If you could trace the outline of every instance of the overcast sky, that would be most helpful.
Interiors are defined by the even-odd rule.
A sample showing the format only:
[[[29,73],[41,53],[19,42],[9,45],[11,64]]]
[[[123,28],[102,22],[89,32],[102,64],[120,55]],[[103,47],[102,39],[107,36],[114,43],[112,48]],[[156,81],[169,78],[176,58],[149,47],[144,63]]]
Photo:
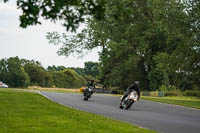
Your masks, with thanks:
[[[1,2],[0,3],[0,59],[5,58],[13,57],[17,56],[21,59],[22,58],[30,60],[35,60],[41,62],[42,66],[46,68],[47,66],[52,65],[50,66],[55,65],[57,66],[62,65],[68,67],[84,67],[84,62],[89,61],[98,61],[98,49],[94,50],[87,55],[82,58],[79,58],[71,56],[67,58],[65,57],[58,56],[56,53],[59,47],[60,46],[56,46],[48,44],[48,41],[45,36],[47,32],[57,31],[60,32],[66,32],[64,27],[63,27],[59,24],[50,23],[49,21],[42,21],[42,25],[32,26],[27,27],[29,28],[24,29],[20,28],[19,25],[19,18],[20,12],[16,7],[16,3],[12,0],[13,1],[5,4]]]

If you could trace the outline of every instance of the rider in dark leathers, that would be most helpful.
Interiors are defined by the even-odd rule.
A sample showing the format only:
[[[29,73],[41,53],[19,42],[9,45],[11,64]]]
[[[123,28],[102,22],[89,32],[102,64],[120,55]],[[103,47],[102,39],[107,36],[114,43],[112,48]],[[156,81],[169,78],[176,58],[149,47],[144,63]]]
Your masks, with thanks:
[[[91,86],[94,90],[95,86],[94,80],[91,80],[91,81],[87,83],[87,87],[90,88]]]
[[[132,83],[127,89],[126,92],[121,101],[120,106],[122,105],[122,101],[134,90],[136,91],[138,96],[138,101],[140,98],[140,93],[141,91],[139,87],[139,81],[135,81],[133,85]]]
[[[94,80],[91,80],[91,81],[87,83],[87,87],[92,89],[92,90],[91,94],[93,94],[94,90],[93,89],[95,89],[95,85]]]

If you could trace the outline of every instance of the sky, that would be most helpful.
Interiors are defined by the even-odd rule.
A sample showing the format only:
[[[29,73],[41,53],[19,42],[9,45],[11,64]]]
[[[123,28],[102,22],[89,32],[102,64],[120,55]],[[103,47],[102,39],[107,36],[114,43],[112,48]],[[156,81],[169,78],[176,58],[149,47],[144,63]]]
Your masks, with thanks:
[[[84,67],[84,62],[91,61],[97,62],[99,57],[98,54],[98,49],[95,49],[83,57],[79,58],[75,56],[64,57],[62,56],[58,56],[56,52],[59,48],[59,46],[51,45],[53,44],[48,44],[48,41],[45,36],[47,32],[51,32],[56,31],[62,33],[66,32],[65,28],[60,24],[58,23],[56,24],[49,21],[44,20],[42,21],[42,25],[30,26],[24,29],[20,27],[19,16],[21,12],[16,6],[16,1],[14,0],[5,4],[0,0],[0,59],[18,56],[21,59],[25,59],[39,61],[42,65],[42,66],[46,68],[53,65],[59,66],[72,67]],[[77,30],[80,31],[83,26],[82,26]],[[68,32],[69,35],[73,33]]]

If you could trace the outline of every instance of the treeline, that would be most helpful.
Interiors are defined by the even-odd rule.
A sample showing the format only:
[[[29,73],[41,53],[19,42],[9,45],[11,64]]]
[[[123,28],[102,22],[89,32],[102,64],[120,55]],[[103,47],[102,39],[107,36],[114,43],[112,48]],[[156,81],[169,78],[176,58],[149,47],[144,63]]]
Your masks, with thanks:
[[[22,87],[24,88],[30,86],[52,87],[65,88],[79,88],[85,85],[86,84],[86,80],[94,79],[97,77],[98,73],[97,66],[98,68],[98,63],[92,62],[86,62],[85,64],[86,68],[67,68],[63,66],[49,66],[45,69],[41,64],[40,62],[32,60],[20,59],[17,57],[11,57],[7,59],[1,59],[0,62],[0,81],[2,81],[9,85],[9,87]]]
[[[140,81],[142,90],[183,90],[200,90],[200,10],[200,4],[199,0],[192,0],[188,1],[184,0],[115,0],[107,0],[105,7],[105,14],[104,19],[98,20],[100,19],[89,18],[87,22],[87,27],[80,33],[68,39],[66,34],[53,33],[49,33],[47,37],[51,43],[62,42],[63,47],[59,50],[59,54],[67,56],[75,52],[83,54],[83,49],[90,50],[97,47],[101,47],[102,51],[100,53],[100,79],[106,87],[115,86],[124,89],[136,80]]]

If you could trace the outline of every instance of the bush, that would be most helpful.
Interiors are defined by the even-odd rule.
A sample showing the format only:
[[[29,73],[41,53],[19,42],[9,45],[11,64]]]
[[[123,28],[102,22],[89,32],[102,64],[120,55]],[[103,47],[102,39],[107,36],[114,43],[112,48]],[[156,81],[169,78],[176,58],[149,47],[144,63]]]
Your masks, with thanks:
[[[163,85],[158,89],[161,91],[168,91],[167,87],[164,85]]]
[[[200,93],[197,93],[197,97],[200,97]]]
[[[94,80],[95,78],[91,76],[84,76],[85,80],[88,81]]]
[[[166,86],[167,85],[161,85],[159,89],[161,91],[168,91],[173,92],[171,91],[176,91],[177,89],[174,85],[170,85]]]
[[[191,96],[200,97],[200,91],[194,90],[187,90],[183,92],[183,95],[186,96]]]
[[[167,91],[163,94],[166,96],[181,96],[182,95],[181,92],[177,91]]]
[[[174,85],[170,85],[167,87],[169,91],[176,91],[177,89]]]
[[[76,73],[74,70],[70,69],[64,69],[66,70],[55,72],[53,73],[53,77],[55,86],[59,88],[79,88],[85,85],[86,83],[84,78]]]
[[[85,85],[86,83],[85,79],[73,70],[71,69],[66,69],[62,71],[67,77],[66,80],[67,84],[66,88],[79,88]]]

